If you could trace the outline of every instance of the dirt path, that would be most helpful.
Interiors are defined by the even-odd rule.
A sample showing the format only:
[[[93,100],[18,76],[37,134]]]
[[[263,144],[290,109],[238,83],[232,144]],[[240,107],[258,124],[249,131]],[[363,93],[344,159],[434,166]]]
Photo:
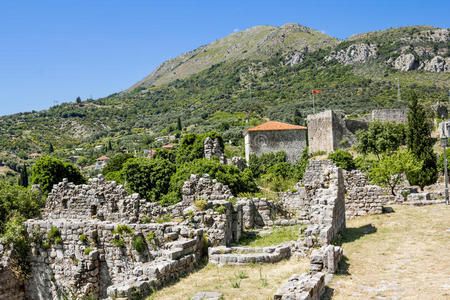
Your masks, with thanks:
[[[450,299],[450,207],[443,205],[421,207],[394,206],[395,213],[363,217],[347,221],[347,232],[343,239],[343,246],[347,266],[343,268],[343,274],[335,276],[329,285],[326,298],[339,299]]]

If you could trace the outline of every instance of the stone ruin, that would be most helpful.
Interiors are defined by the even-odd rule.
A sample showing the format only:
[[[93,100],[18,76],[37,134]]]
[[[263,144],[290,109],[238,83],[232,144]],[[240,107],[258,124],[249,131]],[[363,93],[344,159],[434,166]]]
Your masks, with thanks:
[[[246,164],[246,160],[240,157],[236,156],[229,159],[224,155],[223,150],[221,146],[218,138],[213,139],[209,137],[206,137],[204,143],[204,156],[205,158],[210,159],[214,157],[214,156],[219,158],[220,163],[225,164],[232,165],[238,168],[242,171],[247,166]]]
[[[322,168],[310,169],[310,179],[316,178],[306,194],[313,198],[306,201],[311,204],[311,217],[305,219],[297,218],[294,212],[289,212],[281,203],[261,198],[249,199],[243,198],[235,199],[228,187],[207,176],[192,175],[183,187],[183,202],[167,207],[141,199],[138,194],[127,195],[125,188],[113,182],[108,182],[101,176],[89,180],[89,184],[75,185],[65,180],[54,186],[48,197],[42,220],[32,219],[25,222],[28,234],[34,240],[30,257],[32,268],[29,278],[12,280],[13,274],[9,269],[8,250],[1,245],[2,263],[0,269],[0,282],[9,282],[1,287],[0,295],[19,295],[19,299],[55,299],[74,294],[78,298],[89,295],[103,299],[142,296],[193,270],[206,252],[206,239],[211,247],[209,253],[211,262],[223,263],[275,262],[316,243],[326,243],[344,229],[345,223],[345,214],[341,212],[342,193],[336,186],[343,187],[342,171],[335,167],[330,173]],[[304,223],[306,219],[310,223],[301,240],[283,245],[252,250],[244,247],[230,247],[239,241],[244,229],[276,225],[290,225]],[[195,208],[194,201],[202,198],[207,200],[207,205],[201,210]],[[59,240],[50,237],[48,233],[56,230]],[[335,221],[338,216],[343,217],[344,221]],[[231,254],[230,260],[222,255]],[[316,184],[320,184],[319,188],[312,188]]]
[[[373,110],[371,114],[361,119],[346,119],[342,113],[338,111],[327,110],[316,114],[307,116],[308,124],[308,138],[309,152],[312,153],[323,151],[329,153],[341,148],[347,148],[354,144],[356,141],[355,133],[359,130],[368,130],[368,122],[378,120],[384,122],[389,122],[406,123],[407,119],[407,110],[403,109],[383,109],[381,110]]]

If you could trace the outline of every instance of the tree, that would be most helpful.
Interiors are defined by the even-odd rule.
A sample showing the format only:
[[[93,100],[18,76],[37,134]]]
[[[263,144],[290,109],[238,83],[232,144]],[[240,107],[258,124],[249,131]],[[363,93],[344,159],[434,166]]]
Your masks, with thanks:
[[[399,150],[390,155],[386,153],[381,155],[380,159],[376,163],[372,164],[369,170],[369,174],[370,178],[373,183],[384,187],[388,187],[391,189],[391,193],[395,196],[395,187],[403,180],[402,175],[412,172],[416,172],[420,170],[422,166],[422,162],[418,162],[412,153],[408,151],[404,150]]]
[[[53,143],[49,143],[48,151],[49,153],[53,153],[54,152],[54,148],[52,144]]]
[[[402,124],[397,124],[393,122],[386,122],[374,121],[369,124],[369,130],[361,130],[356,133],[357,142],[355,146],[356,151],[362,154],[374,153],[379,159],[379,155],[383,153],[396,151],[404,142],[405,138],[405,126]]]
[[[39,191],[28,189],[24,187],[16,185],[10,185],[5,182],[0,182],[0,234],[4,233],[4,226],[7,221],[10,220],[13,215],[19,215],[25,218],[32,218],[40,215],[40,210],[45,203],[45,200]]]
[[[281,151],[274,153],[264,153],[259,156],[255,154],[251,154],[249,160],[249,167],[256,179],[262,175],[266,174],[268,169],[274,165],[280,163],[287,162],[287,155],[285,151]]]
[[[83,103],[82,102],[81,98],[78,96],[76,99],[76,103],[79,104]]]
[[[42,192],[46,195],[50,192],[54,184],[61,182],[65,177],[71,182],[75,184],[79,184],[86,183],[86,180],[78,169],[73,165],[52,157],[46,156],[47,157],[42,157],[37,160],[32,169],[32,184],[39,184]]]
[[[20,175],[18,184],[21,186],[26,187],[28,187],[29,183],[28,182],[28,174],[26,165],[23,165],[21,169],[20,170]]]
[[[107,146],[108,151],[112,151],[113,150],[111,140],[108,140],[108,148]]]
[[[354,160],[352,154],[347,151],[341,149],[337,149],[337,150],[333,152],[328,155],[328,159],[332,160],[337,166],[342,168],[346,170],[350,170],[354,168],[355,166]]]
[[[433,150],[433,140],[431,139],[432,123],[431,115],[419,101],[417,96],[414,92],[409,95],[408,114],[408,122],[406,134],[406,143],[408,148],[417,160],[423,162],[421,169],[419,170],[407,172],[407,178],[411,185],[419,185],[422,190],[425,186],[433,184],[437,181],[438,173],[436,156]]]
[[[162,195],[166,194],[169,190],[170,179],[175,170],[175,165],[166,159],[156,159],[134,158],[128,160],[124,165],[122,171],[128,186],[131,190],[138,193],[141,197],[153,202],[159,200]]]
[[[125,162],[130,159],[134,158],[135,157],[131,154],[118,154],[111,158],[111,159],[108,163],[102,170],[102,174],[106,176],[108,174],[112,172],[116,172],[122,170],[122,168]]]
[[[182,130],[182,126],[181,119],[179,116],[177,119],[177,128],[180,132]]]

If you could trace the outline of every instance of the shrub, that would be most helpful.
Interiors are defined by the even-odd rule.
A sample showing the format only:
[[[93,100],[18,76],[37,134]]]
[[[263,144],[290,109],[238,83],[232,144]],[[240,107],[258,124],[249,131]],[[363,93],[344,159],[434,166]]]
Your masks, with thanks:
[[[282,163],[278,163],[268,168],[266,174],[270,174],[278,177],[287,178],[293,177],[294,169],[292,165],[287,162],[280,162]]]
[[[7,247],[11,249],[11,258],[12,268],[21,278],[25,278],[27,276],[31,273],[31,263],[29,259],[30,247],[30,239],[27,238],[27,233],[26,229],[24,225],[25,218],[19,215],[15,215],[4,225],[4,234],[1,236],[3,240],[3,244],[7,245]]]
[[[144,252],[146,249],[146,244],[142,236],[138,235],[132,241],[132,245],[133,249],[134,249],[140,254],[144,253]]]
[[[214,209],[214,211],[220,214],[224,214],[226,209],[225,208],[223,205],[220,205],[220,206]]]
[[[55,241],[55,239],[59,237],[60,239],[61,235],[59,230],[56,226],[52,226],[47,234],[47,239],[51,241]]]
[[[262,175],[266,174],[268,169],[273,166],[279,163],[287,162],[287,156],[285,151],[281,151],[274,153],[265,153],[258,156],[255,154],[251,154],[249,158],[249,167],[256,179]]]
[[[79,241],[80,241],[85,244],[88,242],[88,238],[87,238],[86,234],[82,233],[84,234],[81,234],[79,237]]]
[[[337,150],[333,152],[328,155],[328,159],[332,160],[337,166],[342,168],[346,170],[350,170],[354,168],[355,166],[354,159],[353,161],[353,156],[347,151],[341,149],[337,149]]]
[[[197,210],[201,211],[205,209],[207,207],[208,203],[209,202],[205,199],[202,198],[194,200],[194,203],[193,203]]]
[[[5,182],[0,182],[0,235],[5,231],[5,223],[15,215],[24,217],[26,219],[40,216],[40,208],[44,206],[45,200],[39,191],[30,190],[17,185],[12,186]]]
[[[112,239],[112,244],[116,247],[123,247],[125,244],[124,240],[120,237],[114,237],[113,241]]]
[[[125,162],[134,157],[132,154],[118,154],[111,158],[111,159],[108,163],[102,170],[102,174],[106,176],[107,175],[112,172],[117,172],[121,170]]]
[[[308,152],[308,147],[307,147],[303,150],[301,158],[296,161],[293,166],[293,175],[296,181],[299,181],[303,179],[304,173],[309,164],[309,160],[310,156]]]
[[[91,253],[93,249],[90,247],[89,247],[85,249],[84,252],[85,255],[89,255],[90,251]]]
[[[67,178],[71,182],[75,184],[81,184],[86,183],[86,180],[78,169],[73,165],[52,157],[46,156],[47,157],[42,157],[37,160],[32,169],[32,184],[39,184],[44,195],[47,195],[51,190],[54,184],[56,184],[62,181],[62,179]]]
[[[133,233],[133,231],[129,226],[124,224],[120,224],[113,230],[113,234],[118,234],[120,235],[127,234],[129,235]]]
[[[127,161],[123,167],[123,173],[127,182],[127,186],[133,191],[138,193],[141,197],[145,198],[149,201],[158,201],[162,195],[166,194],[169,190],[169,185],[172,174],[175,172],[175,165],[169,161],[164,159],[157,159],[135,158]]]
[[[357,142],[355,148],[359,153],[366,154],[372,153],[378,156],[386,152],[392,152],[397,150],[400,146],[404,144],[405,138],[405,125],[392,122],[386,122],[374,121],[369,124],[369,130],[361,130],[356,133]]]

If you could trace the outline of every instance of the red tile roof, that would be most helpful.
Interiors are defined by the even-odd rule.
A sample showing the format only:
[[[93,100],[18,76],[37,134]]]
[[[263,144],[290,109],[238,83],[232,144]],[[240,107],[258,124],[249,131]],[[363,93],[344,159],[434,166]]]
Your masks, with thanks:
[[[170,150],[171,149],[173,149],[173,145],[163,145],[162,148]]]
[[[38,153],[31,153],[33,154],[29,154],[28,157],[37,157],[42,155]]]
[[[278,122],[274,121],[271,121],[264,123],[248,129],[244,133],[251,131],[265,131],[290,130],[306,130],[307,128],[303,126],[294,125],[286,123]]]
[[[98,158],[96,159],[98,160],[109,160],[110,158],[106,156],[102,156]]]

